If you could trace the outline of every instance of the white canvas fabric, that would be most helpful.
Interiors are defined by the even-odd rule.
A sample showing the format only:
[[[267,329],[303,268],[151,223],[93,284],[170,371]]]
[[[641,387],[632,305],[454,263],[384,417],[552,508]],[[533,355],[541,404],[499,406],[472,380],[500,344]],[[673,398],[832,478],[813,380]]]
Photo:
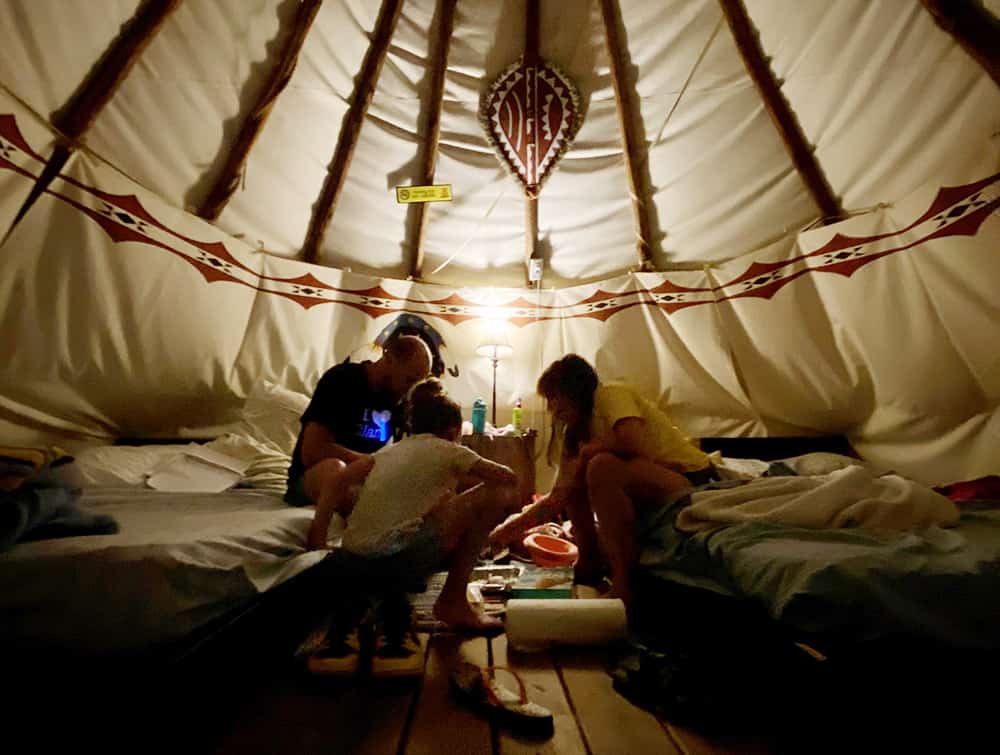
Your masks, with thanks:
[[[30,193],[32,184],[25,180],[25,174],[36,175],[44,166],[45,161],[52,151],[55,140],[51,131],[44,122],[0,84],[0,163],[4,169],[0,170],[0,240],[4,237],[10,229],[20,209]]]
[[[263,380],[307,396],[329,365],[376,355],[375,340],[400,314],[418,315],[444,339],[445,385],[467,411],[476,397],[492,398],[492,365],[476,353],[488,320],[505,317],[513,355],[496,365],[497,423],[507,424],[514,399],[523,399],[527,425],[548,429],[534,383],[546,364],[572,350],[592,361],[604,379],[626,379],[663,406],[690,436],[843,433],[868,460],[930,484],[997,472],[999,370],[996,362],[998,198],[1000,87],[917,3],[849,1],[828,4],[751,0],[745,4],[783,90],[849,218],[824,226],[768,117],[715,0],[620,2],[649,185],[653,262],[659,272],[638,272],[635,222],[598,2],[542,3],[541,54],[575,78],[585,113],[580,132],[539,196],[539,245],[546,264],[540,286],[525,287],[525,207],[522,192],[488,147],[477,120],[480,95],[522,49],[523,2],[459,3],[448,57],[435,181],[452,184],[455,201],[428,206],[422,279],[408,280],[415,207],[395,204],[394,186],[415,183],[424,137],[435,3],[423,0],[405,3],[316,266],[291,258],[299,254],[375,24],[378,4],[352,0],[324,1],[293,74],[252,150],[237,192],[215,224],[188,212],[203,199],[285,37],[294,3],[185,0],[163,25],[61,171],[0,245],[0,434],[7,443],[63,442],[214,428],[236,421],[245,397]],[[132,0],[108,3],[99,15],[64,2],[16,0],[0,8],[0,123],[13,124],[39,160],[0,135],[0,233],[6,232],[58,141],[54,119],[139,5]]]
[[[543,408],[532,390],[538,374],[553,359],[572,350],[592,361],[605,379],[625,379],[665,407],[689,435],[845,433],[870,460],[929,482],[944,482],[993,471],[997,385],[990,331],[997,314],[991,294],[998,273],[992,251],[998,228],[995,212],[972,235],[922,239],[929,228],[891,234],[912,224],[934,200],[938,190],[927,187],[886,210],[801,235],[793,250],[754,258],[759,265],[784,264],[798,276],[768,297],[723,298],[752,262],[743,260],[702,272],[642,274],[537,295],[502,289],[458,289],[367,278],[255,254],[202,223],[157,202],[156,198],[83,154],[66,168],[77,184],[58,180],[4,244],[4,300],[20,304],[4,310],[3,330],[15,344],[2,372],[2,408],[16,429],[93,436],[152,433],[230,422],[255,381],[268,380],[307,396],[326,367],[349,356],[366,357],[377,334],[402,311],[423,312],[445,341],[446,386],[464,406],[491,393],[491,364],[474,353],[484,327],[475,315],[508,314],[513,357],[497,365],[498,422],[506,422],[515,397],[523,397],[529,425],[545,429]],[[84,208],[98,208],[97,195],[81,186],[106,185],[108,196],[131,196],[180,230],[149,229],[151,242],[125,239],[116,243]],[[848,276],[809,267],[800,260],[838,237],[888,234],[877,250],[918,245],[880,258]],[[231,256],[230,277],[205,277],[200,248],[184,244],[200,238],[218,240]],[[667,285],[695,305],[671,311],[650,305],[677,294],[653,293]],[[108,294],[98,298],[73,285],[76,280]],[[980,202],[996,196],[996,182],[987,183]],[[324,299],[309,299],[320,283]]]
[[[183,228],[205,246],[225,237],[221,232],[167,204],[84,152],[73,155],[62,174],[6,239],[0,299],[10,304],[4,311],[4,331],[14,343],[4,366],[2,409],[25,421],[91,435],[130,435],[170,418],[171,427],[205,425],[206,412],[217,417],[232,410],[218,405],[219,387],[227,385],[253,305],[254,291],[249,285],[232,285],[203,297],[190,294],[189,285],[197,288],[220,267],[200,261],[206,249],[191,244],[177,229]],[[240,242],[228,239],[225,246],[247,271],[214,257],[219,265],[256,279],[257,258]],[[165,252],[147,260],[140,249],[157,249]],[[100,194],[117,197],[113,209]]]
[[[781,0],[749,0],[747,6],[762,35],[762,45],[773,55],[772,66],[784,83],[783,89],[833,186],[847,208],[861,208],[903,197],[925,181],[949,184],[978,171],[989,173],[999,164],[1000,142],[995,138],[996,109],[1000,103],[1000,90],[937,25],[921,3],[856,0],[832,3],[799,2],[794,10]],[[975,114],[983,106],[994,115]],[[843,64],[831,65],[832,55]]]
[[[1000,165],[1000,91],[981,67],[942,30],[918,2],[847,0],[835,4],[753,0],[746,5],[772,67],[834,191],[849,212],[900,198],[927,182],[945,184],[987,175]],[[619,4],[635,82],[638,134],[648,150],[654,261],[658,267],[731,259],[794,234],[818,215],[756,92],[716,0],[627,0]],[[90,148],[177,207],[199,205],[282,43],[295,4],[266,0],[249,9],[236,0],[186,0],[168,19],[85,137]],[[477,123],[482,90],[522,52],[523,2],[465,3],[457,10],[446,75],[436,181],[452,184],[455,202],[430,206],[424,279],[456,286],[487,275],[492,286],[523,284],[524,211],[520,188],[499,166]],[[636,267],[635,230],[599,3],[594,0],[566,0],[541,9],[541,54],[576,80],[586,116],[576,140],[540,196],[539,231],[549,263],[545,282],[560,286],[612,277]],[[239,190],[219,221],[221,228],[270,253],[294,257],[302,243],[377,16],[378,4],[341,0],[323,4],[296,66],[252,152]],[[322,263],[382,277],[405,278],[413,250],[401,246],[401,228],[413,221],[411,209],[395,203],[393,186],[413,183],[424,128],[435,5],[431,0],[405,2],[322,251]],[[0,81],[44,118],[62,106],[138,4],[122,1],[89,16],[72,3],[14,1],[0,16]]]

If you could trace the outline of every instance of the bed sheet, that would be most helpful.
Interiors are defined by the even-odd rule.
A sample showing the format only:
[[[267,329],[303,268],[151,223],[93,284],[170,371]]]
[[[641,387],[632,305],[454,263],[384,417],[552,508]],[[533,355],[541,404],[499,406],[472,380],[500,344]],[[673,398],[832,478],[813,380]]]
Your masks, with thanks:
[[[318,562],[326,552],[305,550],[305,538],[313,511],[288,507],[277,494],[253,490],[233,490],[215,494],[180,494],[133,488],[85,488],[79,504],[84,511],[110,515],[120,524],[117,535],[93,535],[21,543],[0,556],[0,638],[10,647],[32,650],[52,650],[75,654],[119,654],[144,650],[183,637]]]
[[[945,528],[933,526],[913,532],[894,532],[858,528],[816,529],[766,522],[746,522],[695,535],[678,531],[673,522],[686,501],[680,500],[639,524],[647,530],[640,551],[640,567],[652,576],[734,597],[749,598],[762,604],[771,616],[804,638],[829,647],[903,634],[961,647],[1000,649],[1000,501],[963,501],[957,526]]]
[[[855,640],[871,639],[899,632],[965,647],[1000,648],[1000,501],[967,505],[956,528],[930,527],[918,533],[881,533],[863,530],[812,530],[761,524],[724,528],[707,541],[712,557],[722,561],[731,581],[742,594],[754,596],[765,602],[772,617],[808,634]]]

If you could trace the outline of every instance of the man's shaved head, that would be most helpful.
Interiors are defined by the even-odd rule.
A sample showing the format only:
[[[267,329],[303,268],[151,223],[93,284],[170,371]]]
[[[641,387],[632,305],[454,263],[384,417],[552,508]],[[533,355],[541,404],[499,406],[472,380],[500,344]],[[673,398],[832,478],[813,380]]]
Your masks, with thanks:
[[[386,346],[383,356],[378,365],[382,368],[382,387],[387,390],[397,399],[402,398],[413,385],[429,376],[433,360],[430,349],[422,339],[416,336],[406,335],[392,339]]]
[[[396,360],[406,362],[414,360],[419,362],[426,360],[428,364],[428,371],[432,356],[430,350],[426,343],[420,337],[409,335],[403,335],[390,340],[385,349],[385,354]]]

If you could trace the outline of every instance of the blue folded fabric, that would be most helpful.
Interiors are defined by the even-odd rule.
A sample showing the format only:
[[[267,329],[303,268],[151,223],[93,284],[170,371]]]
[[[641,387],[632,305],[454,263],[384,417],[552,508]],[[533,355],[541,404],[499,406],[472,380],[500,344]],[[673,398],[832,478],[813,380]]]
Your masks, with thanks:
[[[0,490],[0,553],[19,542],[44,539],[94,534],[112,534],[118,531],[118,523],[110,516],[85,512],[78,507],[79,491],[61,481],[55,465],[46,465],[37,475],[11,491]]]
[[[764,472],[763,476],[767,477],[790,476],[798,476],[798,473],[793,469],[784,461],[775,461],[770,463],[768,469]]]

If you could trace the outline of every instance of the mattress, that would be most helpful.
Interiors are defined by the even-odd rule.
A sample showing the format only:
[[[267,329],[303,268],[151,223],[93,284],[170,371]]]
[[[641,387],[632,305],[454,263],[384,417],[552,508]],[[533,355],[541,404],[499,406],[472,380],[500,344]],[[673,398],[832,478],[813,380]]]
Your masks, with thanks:
[[[124,654],[143,651],[177,640],[242,605],[313,565],[326,555],[324,551],[306,551],[305,540],[313,510],[288,507],[276,493],[241,489],[209,494],[173,493],[137,488],[97,488],[85,488],[80,501],[81,510],[113,516],[120,526],[118,534],[81,536],[20,543],[0,556],[0,636],[6,647],[76,654]]]
[[[677,512],[687,503],[682,499],[656,513],[655,520],[642,523],[648,532],[640,554],[640,564],[647,574],[669,581],[759,603],[771,617],[792,630],[799,638],[830,649],[890,636],[908,636],[965,648],[1000,649],[1000,500],[962,501],[957,525],[949,527],[930,526],[911,531],[891,531],[860,528],[822,529],[759,521],[737,523],[696,534],[680,531],[675,525]]]
[[[949,528],[930,527],[920,532],[882,533],[858,529],[818,530],[757,523],[725,527],[707,539],[706,546],[713,561],[724,565],[727,581],[741,595],[750,596],[763,603],[772,617],[818,641],[832,643],[863,641],[895,634],[915,636],[955,646],[1000,649],[1000,502],[967,504],[957,526]]]

